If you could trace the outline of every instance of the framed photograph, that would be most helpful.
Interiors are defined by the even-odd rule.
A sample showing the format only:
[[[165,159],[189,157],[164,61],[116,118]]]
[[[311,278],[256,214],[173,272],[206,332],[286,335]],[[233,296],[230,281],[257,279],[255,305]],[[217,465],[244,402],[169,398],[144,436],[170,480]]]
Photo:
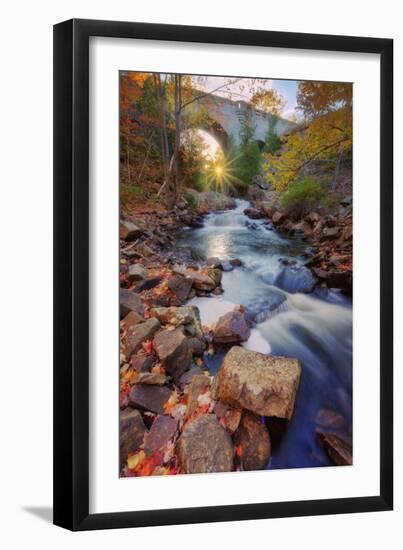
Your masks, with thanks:
[[[385,39],[71,19],[54,26],[54,524],[73,530],[82,530],[391,510],[393,505],[393,219],[393,41]]]

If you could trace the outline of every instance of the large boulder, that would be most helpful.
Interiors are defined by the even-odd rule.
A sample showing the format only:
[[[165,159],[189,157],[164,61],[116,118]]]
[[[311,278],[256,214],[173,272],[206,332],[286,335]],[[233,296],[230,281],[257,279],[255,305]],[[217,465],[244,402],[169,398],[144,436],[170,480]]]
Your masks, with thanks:
[[[172,390],[165,386],[150,385],[140,384],[136,384],[131,391],[129,397],[129,403],[131,407],[152,412],[159,414],[164,414],[164,406],[170,398],[172,394]]]
[[[150,314],[158,319],[163,324],[169,324],[177,327],[184,326],[186,332],[190,335],[199,337],[203,335],[199,309],[195,306],[191,306],[174,307],[160,307],[151,309]]]
[[[234,208],[236,204],[234,200],[230,197],[222,193],[210,191],[206,192],[198,192],[194,190],[189,189],[188,191],[194,198],[195,203],[197,209],[199,213],[205,213],[213,211],[229,209]]]
[[[180,463],[183,470],[187,473],[199,473],[230,472],[233,468],[234,448],[229,434],[219,423],[215,414],[205,414],[187,424],[178,442],[177,450]]]
[[[304,266],[287,266],[280,270],[274,280],[274,284],[284,290],[291,293],[308,293],[312,292],[316,284],[316,280],[309,269]]]
[[[216,391],[217,399],[233,407],[246,409],[259,415],[290,419],[293,413],[295,399],[300,380],[301,368],[299,360],[292,358],[269,356],[248,350],[238,346],[233,346],[226,355],[217,376],[217,384]]]
[[[243,411],[241,421],[235,439],[235,443],[239,450],[239,455],[240,461],[244,470],[260,470],[265,468],[270,457],[271,447],[269,433],[264,422],[261,421],[261,417],[247,411]]]
[[[250,208],[246,208],[243,213],[248,217],[251,219],[261,219],[265,217],[265,213],[260,210],[256,208],[254,208],[248,207]]]
[[[122,340],[123,348],[123,352],[127,359],[128,359],[141,348],[142,343],[152,338],[160,327],[160,323],[157,318],[152,317],[144,322],[128,327]]]
[[[206,274],[199,271],[187,270],[186,272],[186,276],[192,279],[192,283],[195,289],[208,292],[212,291],[217,285],[216,281],[210,276]]]
[[[168,374],[170,374],[173,378],[178,379],[184,371],[185,371],[191,366],[192,356],[191,350],[188,344],[187,339],[180,329],[175,329],[170,331],[164,330],[156,334],[153,344],[159,359],[163,363]]]
[[[213,339],[215,343],[239,343],[245,341],[247,341],[250,335],[250,329],[246,322],[244,314],[239,311],[232,311],[218,318],[214,331]]]
[[[121,220],[120,225],[120,231],[119,229],[120,239],[127,241],[133,241],[143,235],[144,231],[139,227],[132,222],[127,220]]]
[[[129,291],[125,289],[120,289],[120,317],[121,319],[130,313],[130,311],[134,311],[142,316],[144,312],[144,307],[141,299],[139,295],[133,292]]]
[[[143,442],[144,437],[147,432],[147,429],[144,423],[141,415],[138,410],[128,407],[120,412],[120,427],[119,431],[120,445],[120,467],[123,468],[127,461],[127,457],[128,453],[134,453],[138,451]]]

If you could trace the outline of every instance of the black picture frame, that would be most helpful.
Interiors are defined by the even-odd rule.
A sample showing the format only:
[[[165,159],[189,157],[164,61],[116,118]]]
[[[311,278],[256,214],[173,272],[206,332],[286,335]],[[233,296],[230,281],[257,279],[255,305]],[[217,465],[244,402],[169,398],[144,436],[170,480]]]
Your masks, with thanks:
[[[393,506],[393,111],[393,39],[334,36],[249,30],[73,19],[54,25],[54,524],[72,530],[84,530],[241,520],[391,510]],[[89,41],[92,36],[187,42],[368,53],[381,54],[380,190],[381,202],[381,235],[380,394],[380,493],[372,496],[335,499],[250,504],[93,514],[89,512],[89,205]]]

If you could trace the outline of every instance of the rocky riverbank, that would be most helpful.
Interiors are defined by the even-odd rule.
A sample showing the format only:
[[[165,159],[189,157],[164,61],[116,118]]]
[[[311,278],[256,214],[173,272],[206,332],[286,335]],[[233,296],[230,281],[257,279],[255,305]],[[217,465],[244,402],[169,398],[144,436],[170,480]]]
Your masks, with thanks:
[[[196,210],[190,209],[184,200],[171,212],[148,209],[127,213],[122,217],[120,229],[120,353],[120,467],[122,476],[160,475],[264,469],[270,461],[271,447],[270,432],[281,418],[283,430],[292,417],[301,374],[301,364],[295,358],[267,356],[241,347],[251,335],[251,322],[243,306],[237,306],[208,326],[202,325],[198,308],[186,303],[194,297],[222,294],[221,280],[223,269],[237,269],[241,262],[211,258],[203,264],[195,265],[185,253],[174,248],[173,234],[183,226],[198,227],[203,223],[199,213],[207,213],[206,201],[200,200]],[[324,412],[318,437],[334,462],[340,464],[351,464],[351,446],[332,429],[332,414]],[[216,376],[212,376],[207,368],[207,358],[213,356],[217,349],[225,356]],[[232,204],[218,197],[217,202],[209,203],[209,208]],[[311,268],[322,269],[325,265],[324,260]],[[321,252],[319,246],[310,262]]]
[[[277,230],[289,235],[298,235],[307,240],[311,247],[307,251],[306,267],[310,269],[314,278],[316,286],[325,285],[329,288],[341,289],[346,296],[352,296],[352,254],[353,250],[352,227],[352,196],[347,196],[342,199],[332,215],[320,209],[311,211],[301,218],[296,220],[288,216],[279,206],[278,194],[261,189],[255,184],[250,191],[253,208],[245,209],[245,214],[252,219],[266,219]]]

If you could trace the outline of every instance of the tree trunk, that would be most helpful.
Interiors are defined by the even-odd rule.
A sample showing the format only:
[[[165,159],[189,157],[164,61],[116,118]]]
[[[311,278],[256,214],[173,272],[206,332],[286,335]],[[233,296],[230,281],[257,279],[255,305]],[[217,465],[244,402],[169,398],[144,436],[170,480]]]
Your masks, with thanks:
[[[160,74],[154,76],[154,82],[157,90],[160,106],[160,133],[162,157],[163,173],[163,183],[159,192],[158,196],[164,189],[166,197],[166,205],[168,209],[172,209],[174,202],[170,183],[171,175],[169,153],[169,147],[166,120],[165,91],[162,85]]]
[[[181,130],[181,85],[182,75],[175,75],[175,135],[174,158],[174,179],[175,183],[174,194],[175,202],[177,201],[179,194],[179,154],[180,150]]]
[[[339,149],[339,151],[338,155],[331,185],[331,192],[335,192],[337,184],[339,177],[341,164],[343,151],[341,150],[343,149]]]
[[[131,185],[131,180],[130,161],[130,143],[129,136],[128,134],[126,140],[127,158],[127,176],[129,185]]]

